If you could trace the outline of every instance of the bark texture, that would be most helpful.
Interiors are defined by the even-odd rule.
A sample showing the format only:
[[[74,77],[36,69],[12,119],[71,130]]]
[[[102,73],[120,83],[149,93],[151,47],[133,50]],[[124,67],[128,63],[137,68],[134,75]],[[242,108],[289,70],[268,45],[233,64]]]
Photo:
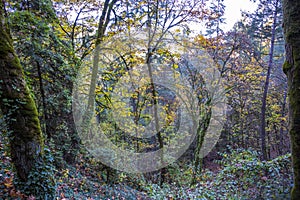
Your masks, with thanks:
[[[43,139],[37,110],[34,101],[26,84],[23,71],[21,65],[12,45],[12,39],[4,15],[4,7],[3,3],[0,3],[0,109],[7,120],[6,121],[10,132],[10,141],[11,157],[16,169],[17,173],[21,180],[26,181],[29,173],[36,162],[41,158]]]
[[[289,108],[289,130],[291,141],[292,153],[292,157],[294,172],[294,186],[292,190],[291,199],[294,200],[300,200],[300,0],[283,0],[284,25],[284,31],[286,46],[286,60],[283,67],[288,79],[288,86]]]

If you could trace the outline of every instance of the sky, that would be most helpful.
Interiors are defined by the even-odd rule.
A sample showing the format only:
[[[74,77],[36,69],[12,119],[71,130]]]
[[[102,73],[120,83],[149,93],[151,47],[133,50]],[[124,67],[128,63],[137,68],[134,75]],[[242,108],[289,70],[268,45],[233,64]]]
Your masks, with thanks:
[[[235,22],[236,22],[241,18],[241,14],[240,10],[248,11],[252,12],[255,11],[256,7],[257,7],[256,4],[255,4],[249,0],[224,0],[224,4],[226,5],[225,12],[226,23],[227,23],[224,27],[225,31],[226,31],[230,30],[233,26]]]
[[[257,5],[249,0],[224,0],[225,7],[226,5],[225,12],[226,24],[222,26],[222,27],[225,32],[230,30],[236,22],[240,19],[241,19],[241,14],[240,10],[254,12],[257,6]],[[199,33],[199,25],[194,26],[195,29],[192,28],[194,27],[190,27],[191,29],[197,33]],[[75,20],[76,16],[76,12],[74,11],[72,14],[72,16],[70,18],[73,20]],[[202,28],[200,28],[200,30],[204,29],[204,27]],[[215,0],[210,0],[213,1]]]

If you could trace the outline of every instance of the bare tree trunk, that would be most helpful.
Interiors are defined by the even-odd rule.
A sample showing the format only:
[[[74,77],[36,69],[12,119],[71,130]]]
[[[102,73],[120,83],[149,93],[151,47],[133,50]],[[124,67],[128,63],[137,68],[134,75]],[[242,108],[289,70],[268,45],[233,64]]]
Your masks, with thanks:
[[[0,107],[6,119],[10,132],[11,130],[10,144],[12,160],[15,166],[17,173],[21,180],[26,181],[28,180],[28,176],[32,168],[41,158],[43,146],[43,138],[37,111],[36,106],[25,81],[23,70],[18,58],[15,53],[13,47],[9,29],[8,29],[4,15],[4,4],[0,2],[0,79]]]
[[[99,21],[97,33],[97,36],[95,44],[96,46],[94,52],[91,80],[90,85],[88,99],[88,103],[87,108],[83,116],[83,121],[81,126],[81,130],[83,133],[83,135],[87,135],[88,132],[90,127],[91,121],[92,118],[94,113],[95,95],[96,85],[98,76],[99,64],[100,44],[102,43],[105,31],[109,22],[112,9],[113,5],[119,0],[112,0],[110,3],[110,0],[105,0],[104,6]]]
[[[289,132],[291,140],[294,179],[294,186],[292,190],[291,199],[296,200],[300,199],[300,16],[300,0],[283,0],[284,27],[284,31],[286,46],[285,45],[286,53],[286,60],[283,66],[283,69],[287,76],[288,82],[289,116]]]
[[[271,43],[269,55],[268,67],[264,89],[262,101],[261,114],[261,124],[260,126],[261,146],[263,158],[263,160],[267,160],[268,158],[267,154],[266,139],[266,122],[265,118],[266,112],[266,103],[269,85],[270,75],[273,63],[274,43],[275,42],[276,26],[277,19],[278,7],[279,0],[276,1],[276,3],[273,18],[272,30],[271,37]]]

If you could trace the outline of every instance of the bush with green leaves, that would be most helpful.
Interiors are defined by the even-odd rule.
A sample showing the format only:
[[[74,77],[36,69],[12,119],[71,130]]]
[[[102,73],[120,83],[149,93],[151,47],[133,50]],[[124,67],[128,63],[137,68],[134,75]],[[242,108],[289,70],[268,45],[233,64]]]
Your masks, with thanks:
[[[283,155],[269,161],[260,161],[260,155],[257,151],[250,149],[238,149],[234,150],[229,148],[229,153],[220,153],[223,158],[220,162],[217,162],[223,166],[222,170],[218,173],[214,182],[214,187],[218,188],[217,192],[221,194],[227,199],[230,198],[249,198],[272,199],[287,198],[289,194],[292,178],[290,154]]]
[[[197,176],[197,184],[191,188],[188,184],[179,184],[174,182],[174,184],[165,184],[161,187],[156,184],[150,184],[144,187],[150,197],[154,199],[167,199],[171,198],[176,199],[221,199],[219,200],[238,199],[289,199],[292,180],[291,155],[289,154],[283,155],[269,161],[260,161],[260,155],[257,151],[250,149],[238,149],[234,150],[229,147],[229,151],[220,154],[223,158],[217,162],[220,166],[220,170],[216,172],[205,170]]]

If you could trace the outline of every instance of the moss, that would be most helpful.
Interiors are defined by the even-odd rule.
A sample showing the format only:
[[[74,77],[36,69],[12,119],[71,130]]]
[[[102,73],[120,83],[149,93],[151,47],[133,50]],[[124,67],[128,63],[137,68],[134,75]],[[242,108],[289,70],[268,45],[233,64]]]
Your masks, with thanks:
[[[291,69],[292,65],[290,64],[288,63],[290,62],[285,61],[283,65],[283,69],[284,73],[288,73],[286,72]]]
[[[0,104],[0,107],[4,115],[9,116],[10,120],[7,116],[7,124],[9,125],[9,129],[12,131],[10,143],[12,159],[18,173],[18,175],[21,179],[26,181],[28,178],[28,174],[37,161],[40,159],[43,152],[43,138],[39,121],[37,109],[26,84],[22,67],[19,60],[14,51],[10,34],[6,25],[4,17],[0,14],[0,80],[2,80],[0,83],[1,92],[0,101],[6,100],[8,103],[4,104]],[[3,13],[3,4],[0,4],[0,13]]]
[[[286,60],[283,66],[283,71],[287,74],[288,82],[289,106],[289,131],[291,140],[291,144],[294,176],[294,185],[291,196],[291,200],[296,200],[300,199],[300,38],[300,17],[299,19],[300,11],[300,1],[296,0],[283,0],[284,26],[284,30],[286,46]]]
[[[2,29],[1,27],[0,34],[1,35],[0,42],[0,54],[1,58],[4,57],[6,57],[8,53],[13,53],[13,50],[12,41],[9,33],[6,32],[5,29],[8,30],[7,26],[2,24],[1,22]]]
[[[10,38],[8,34],[2,29],[1,28],[0,33],[2,37],[0,39],[1,43],[0,44],[0,48],[1,46],[0,52],[3,53],[3,56],[9,52],[11,52],[11,50],[12,46],[10,45],[11,41],[10,39],[6,40],[8,39],[6,38]]]

